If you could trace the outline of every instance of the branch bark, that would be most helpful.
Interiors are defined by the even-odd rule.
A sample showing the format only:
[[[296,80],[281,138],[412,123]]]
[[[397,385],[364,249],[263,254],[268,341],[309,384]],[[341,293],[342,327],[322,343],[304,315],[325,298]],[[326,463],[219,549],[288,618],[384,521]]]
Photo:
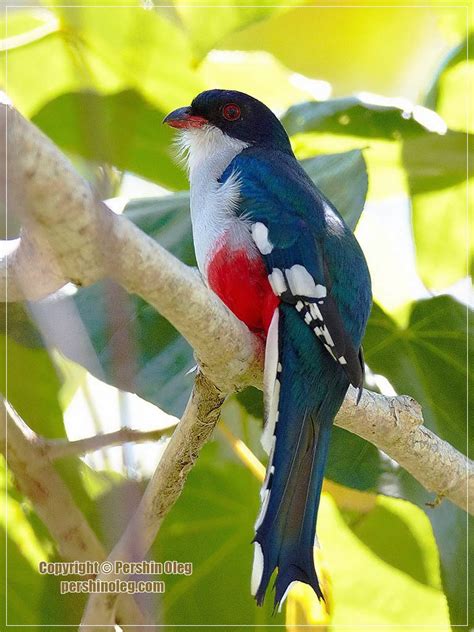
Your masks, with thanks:
[[[193,347],[202,370],[222,393],[230,393],[249,385],[262,386],[263,342],[248,330],[203,283],[196,271],[179,261],[124,217],[116,215],[95,197],[89,186],[75,171],[71,164],[54,144],[10,106],[2,104],[3,114],[0,118],[0,155],[6,148],[8,212],[19,212],[23,221],[23,234],[17,249],[3,259],[6,275],[0,281],[7,282],[7,298],[17,300],[21,297],[34,300],[46,295],[67,281],[86,286],[103,277],[111,277],[128,290],[141,296],[161,313],[177,328]],[[337,424],[371,441],[406,469],[430,491],[447,498],[464,509],[474,511],[474,485],[468,485],[474,478],[474,463],[424,427],[420,408],[410,397],[386,397],[365,391],[359,406],[355,406],[354,394],[350,392],[336,420]],[[42,275],[33,277],[37,255]],[[7,143],[1,142],[2,132],[6,135]]]

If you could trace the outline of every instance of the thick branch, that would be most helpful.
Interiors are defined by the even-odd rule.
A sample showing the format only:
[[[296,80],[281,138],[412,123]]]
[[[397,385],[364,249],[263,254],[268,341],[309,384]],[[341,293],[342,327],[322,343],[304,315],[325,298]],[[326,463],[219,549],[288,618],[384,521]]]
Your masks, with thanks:
[[[33,289],[27,279],[7,260],[9,295],[36,298],[50,291],[60,278],[85,285],[105,276],[112,277],[129,291],[139,294],[165,316],[193,346],[204,372],[222,392],[229,393],[248,384],[261,386],[262,344],[204,285],[196,272],[178,261],[124,217],[115,215],[94,197],[89,187],[74,170],[71,164],[49,140],[11,108],[8,112],[8,203],[10,212],[15,209],[22,214],[25,236],[34,235],[33,241],[45,243],[53,255],[51,275],[42,291],[36,285]],[[336,420],[337,424],[373,442],[403,466],[429,490],[448,498],[466,510],[468,481],[474,479],[473,464],[451,446],[421,426],[422,419],[419,407],[409,398],[388,398],[365,392],[359,406],[354,406],[354,396],[349,396]],[[4,145],[0,140],[0,152]]]
[[[174,504],[182,491],[188,473],[194,464],[201,449],[210,437],[218,421],[224,396],[203,374],[199,373],[196,377],[194,388],[183,416],[172,436],[153,476],[148,485],[140,504],[121,538],[110,554],[108,560],[113,561],[139,561],[143,559],[151,546],[161,525],[162,520]],[[81,626],[102,624],[113,619],[117,599],[109,595],[91,594],[84,615]],[[126,577],[108,574],[97,578],[107,580]]]
[[[56,543],[63,558],[72,561],[102,561],[106,559],[106,554],[95,533],[88,524],[86,519],[75,503],[67,487],[43,452],[41,440],[18,416],[13,409],[9,408],[7,420],[4,408],[1,415],[0,436],[7,439],[0,442],[0,451],[5,455],[9,467],[13,473],[19,490],[33,503],[36,512],[49,531]],[[147,623],[131,595],[122,595],[118,601],[116,623],[127,625],[127,630],[139,631],[138,626]]]

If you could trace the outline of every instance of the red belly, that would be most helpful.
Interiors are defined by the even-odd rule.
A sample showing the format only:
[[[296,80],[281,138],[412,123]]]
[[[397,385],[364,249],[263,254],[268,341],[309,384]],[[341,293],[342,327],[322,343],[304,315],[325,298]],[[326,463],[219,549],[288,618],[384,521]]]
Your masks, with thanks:
[[[230,250],[222,245],[213,255],[207,269],[208,284],[211,288],[238,318],[244,322],[252,331],[259,333],[267,333],[275,309],[279,303],[279,299],[273,292],[269,283],[263,260],[259,257],[249,258],[246,252],[242,250]]]

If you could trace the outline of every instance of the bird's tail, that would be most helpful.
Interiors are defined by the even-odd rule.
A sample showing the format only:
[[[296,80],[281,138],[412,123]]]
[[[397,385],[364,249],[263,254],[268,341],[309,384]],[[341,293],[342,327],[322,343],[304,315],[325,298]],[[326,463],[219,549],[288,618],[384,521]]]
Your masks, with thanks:
[[[254,563],[252,575],[252,592],[261,606],[267,587],[274,570],[278,569],[275,585],[275,607],[283,602],[292,583],[298,581],[310,584],[319,598],[324,598],[314,565],[313,551],[317,514],[333,419],[342,403],[349,384],[343,370],[333,359],[291,306],[281,305],[275,312],[268,334],[265,363],[265,399],[266,421],[261,443],[270,455],[266,478],[261,491],[262,506],[256,524]]]

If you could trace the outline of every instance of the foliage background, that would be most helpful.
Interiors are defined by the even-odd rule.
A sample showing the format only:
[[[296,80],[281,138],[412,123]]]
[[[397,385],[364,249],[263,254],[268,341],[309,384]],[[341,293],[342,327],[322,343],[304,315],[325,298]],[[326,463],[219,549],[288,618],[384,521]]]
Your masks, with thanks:
[[[364,343],[370,388],[413,395],[423,406],[427,425],[466,453],[468,374],[466,336],[470,259],[468,202],[473,180],[467,162],[472,124],[467,103],[473,71],[470,9],[434,1],[422,7],[401,2],[382,7],[374,2],[318,7],[309,2],[207,3],[206,8],[179,0],[164,6],[114,0],[95,7],[93,1],[62,7],[59,2],[6,8],[1,30],[2,59],[0,81],[17,108],[51,137],[118,212],[123,212],[182,260],[194,264],[186,192],[186,177],[173,158],[172,133],[160,123],[169,110],[188,103],[200,91],[214,86],[241,89],[262,99],[281,116],[296,153],[312,177],[351,223],[366,253],[373,278],[375,303]],[[392,461],[362,440],[338,428],[334,435],[318,527],[324,566],[332,597],[331,614],[324,612],[304,590],[291,595],[286,612],[271,618],[271,604],[257,610],[249,594],[252,527],[257,510],[259,483],[233,453],[221,432],[203,452],[181,498],[168,517],[150,557],[194,562],[193,576],[168,578],[166,594],[144,604],[158,622],[169,624],[287,624],[323,622],[327,626],[365,627],[423,625],[443,630],[468,622],[467,521],[464,513],[446,501],[433,509],[425,503],[435,500]],[[47,437],[80,437],[126,425],[147,429],[165,422],[151,402],[170,414],[181,414],[191,386],[192,351],[175,330],[145,303],[107,282],[25,306],[8,305],[8,330],[1,343],[9,351],[1,380],[3,391],[31,427]],[[6,597],[9,624],[78,624],[84,600],[59,595],[58,580],[37,574],[38,561],[59,559],[53,541],[5,469],[8,500],[2,523],[8,547]],[[160,444],[109,449],[82,459],[65,459],[57,465],[94,528],[109,547],[116,541],[164,447]],[[247,391],[226,403],[224,421],[263,460],[258,440],[261,421],[261,394]],[[18,237],[18,219],[6,214],[6,239]]]

